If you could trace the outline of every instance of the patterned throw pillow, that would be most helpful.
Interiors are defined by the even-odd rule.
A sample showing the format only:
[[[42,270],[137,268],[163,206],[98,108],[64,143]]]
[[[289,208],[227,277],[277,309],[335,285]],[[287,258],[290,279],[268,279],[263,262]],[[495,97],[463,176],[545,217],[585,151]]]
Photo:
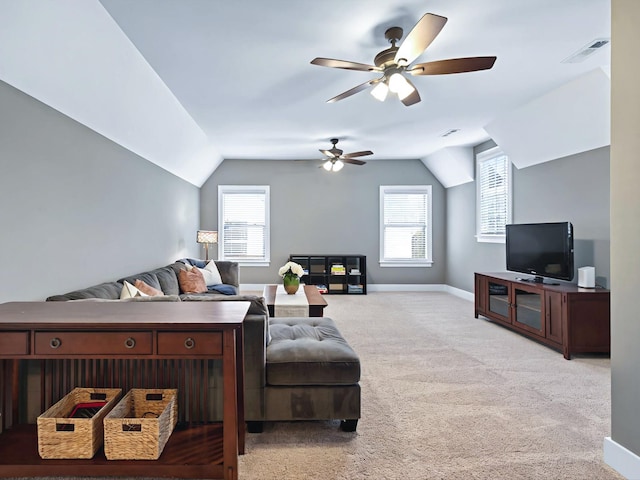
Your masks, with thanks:
[[[203,293],[207,292],[207,287],[203,276],[199,269],[194,268],[190,271],[185,269],[181,269],[178,274],[178,279],[180,287],[183,293]]]
[[[139,279],[136,279],[134,285],[137,289],[146,294],[150,296],[161,296],[165,294],[161,291],[149,285],[145,282]]]

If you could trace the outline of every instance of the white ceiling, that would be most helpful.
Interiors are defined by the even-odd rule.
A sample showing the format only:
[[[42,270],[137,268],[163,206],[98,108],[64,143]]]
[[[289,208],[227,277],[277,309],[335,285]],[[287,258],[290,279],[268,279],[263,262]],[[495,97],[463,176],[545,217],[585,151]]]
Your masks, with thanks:
[[[0,78],[193,184],[200,186],[223,159],[321,159],[318,149],[330,148],[329,138],[338,137],[343,151],[372,150],[375,155],[364,160],[423,158],[445,147],[471,146],[489,138],[484,127],[504,115],[600,67],[610,65],[610,48],[606,46],[580,63],[566,64],[561,61],[596,38],[610,37],[610,0],[177,0],[0,0]],[[481,72],[411,78],[421,94],[422,102],[407,108],[394,97],[381,104],[365,91],[330,105],[326,100],[372,78],[377,74],[321,67],[309,64],[314,57],[327,57],[371,64],[375,55],[389,46],[383,35],[388,26],[401,26],[407,34],[420,17],[428,11],[448,18],[448,24],[417,62],[472,56],[497,55],[493,69]],[[443,139],[441,135],[452,128],[460,131]]]

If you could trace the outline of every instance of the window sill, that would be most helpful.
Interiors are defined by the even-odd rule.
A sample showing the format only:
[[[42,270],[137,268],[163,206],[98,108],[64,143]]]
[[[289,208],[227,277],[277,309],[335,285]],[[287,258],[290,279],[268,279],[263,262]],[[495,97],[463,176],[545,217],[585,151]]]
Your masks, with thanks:
[[[498,243],[505,244],[505,237],[503,236],[476,236],[476,239],[478,243]]]
[[[414,262],[390,261],[380,261],[379,263],[380,267],[423,267],[427,268],[432,267],[433,263],[432,261],[423,261],[418,263]]]
[[[269,267],[270,265],[270,261],[245,261],[241,259],[236,259],[230,258],[232,259],[226,259],[224,260],[235,262],[237,262],[239,266],[254,267]]]

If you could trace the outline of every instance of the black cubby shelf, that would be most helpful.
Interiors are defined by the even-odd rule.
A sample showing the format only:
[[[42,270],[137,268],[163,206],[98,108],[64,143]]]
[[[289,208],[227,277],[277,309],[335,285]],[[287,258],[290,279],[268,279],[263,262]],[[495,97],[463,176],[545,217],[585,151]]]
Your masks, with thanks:
[[[334,294],[367,294],[366,275],[366,256],[357,254],[349,255],[291,254],[288,260],[300,264],[303,268],[305,273],[301,279],[303,283],[310,285],[316,285],[321,293]]]

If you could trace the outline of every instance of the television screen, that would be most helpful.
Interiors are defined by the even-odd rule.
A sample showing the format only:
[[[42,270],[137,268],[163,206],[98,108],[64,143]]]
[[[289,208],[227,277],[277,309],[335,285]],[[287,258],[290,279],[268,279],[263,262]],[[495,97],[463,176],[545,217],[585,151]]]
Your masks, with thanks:
[[[574,271],[573,227],[570,222],[556,222],[554,223],[510,224],[506,226],[506,264],[507,270],[534,275],[531,281],[542,282],[544,277],[559,279],[569,281],[573,279]]]

